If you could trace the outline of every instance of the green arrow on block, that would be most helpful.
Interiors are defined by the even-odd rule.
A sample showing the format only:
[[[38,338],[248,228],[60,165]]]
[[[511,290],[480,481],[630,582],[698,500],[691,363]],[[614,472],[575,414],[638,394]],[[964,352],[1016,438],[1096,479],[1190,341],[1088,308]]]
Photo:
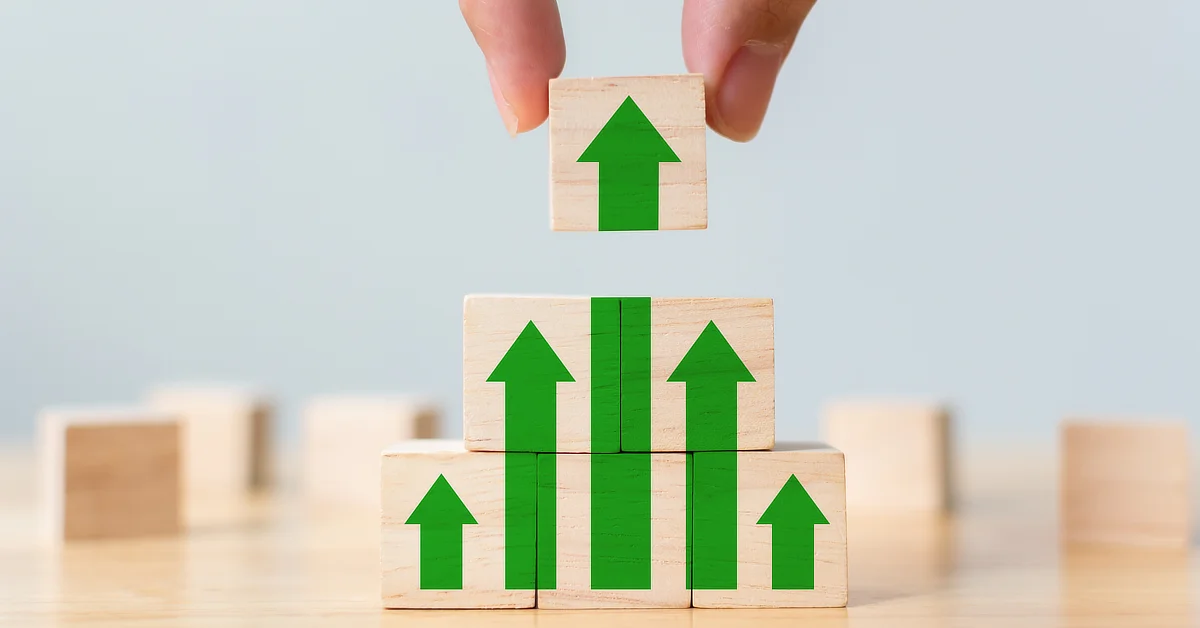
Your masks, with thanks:
[[[530,320],[488,378],[487,382],[504,382],[505,388],[505,558],[506,588],[512,590],[536,589],[537,585],[538,510],[537,505],[539,466],[538,457],[524,452],[554,452],[556,448],[557,396],[557,382],[574,382],[572,376],[534,323]],[[541,473],[552,483],[556,462],[551,455],[541,463]],[[554,556],[543,555],[543,564],[554,564]],[[553,526],[542,531],[543,535],[552,534]],[[552,522],[554,509],[546,509]]]
[[[486,381],[505,383],[505,450],[509,452],[536,452],[553,453],[556,448],[556,416],[557,382],[574,382],[575,380],[534,323],[530,321],[510,347]]]
[[[710,321],[668,379],[669,382],[684,382],[686,386],[685,449],[697,453],[690,457],[689,487],[687,505],[689,523],[688,552],[692,566],[689,584],[694,589],[737,589],[737,382],[754,382],[754,378],[715,324]]]
[[[828,520],[795,476],[791,475],[757,522],[760,525],[772,525],[772,590],[810,590],[815,588],[815,525],[828,524]]]
[[[679,158],[631,97],[627,97],[576,161],[598,163],[599,176],[598,191],[599,231],[657,230],[659,223],[659,164],[665,162],[680,162]]]
[[[438,590],[461,590],[463,586],[463,525],[478,523],[443,475],[439,475],[429,490],[419,503],[405,523],[420,526],[420,588]]]
[[[684,382],[686,386],[686,423],[686,451],[732,451],[737,449],[737,383],[742,382],[755,382],[754,377],[714,323],[710,321],[668,379],[668,382]]]

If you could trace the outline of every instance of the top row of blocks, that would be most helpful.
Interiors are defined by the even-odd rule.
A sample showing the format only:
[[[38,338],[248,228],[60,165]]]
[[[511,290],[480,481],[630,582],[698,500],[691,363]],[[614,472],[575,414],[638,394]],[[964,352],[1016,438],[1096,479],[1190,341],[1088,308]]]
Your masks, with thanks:
[[[671,452],[765,450],[775,445],[774,310],[771,298],[600,297],[470,295],[464,300],[463,402],[464,440],[468,450],[553,453]]]
[[[706,119],[703,76],[698,74],[609,78],[572,78],[551,80],[549,88],[549,116],[551,203],[551,227],[557,231],[628,231],[705,229],[707,225]]]

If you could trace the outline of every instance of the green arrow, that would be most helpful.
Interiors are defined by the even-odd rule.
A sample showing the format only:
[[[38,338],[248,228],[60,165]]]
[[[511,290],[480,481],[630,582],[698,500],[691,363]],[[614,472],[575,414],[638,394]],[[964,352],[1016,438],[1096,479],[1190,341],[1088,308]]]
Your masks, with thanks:
[[[659,164],[665,162],[680,162],[679,158],[631,97],[627,97],[576,161],[598,163],[599,176],[598,191],[599,231],[657,230],[659,222]]]
[[[686,386],[686,451],[737,451],[737,382],[755,382],[754,378],[737,354],[714,323],[710,321],[668,379],[668,382],[684,382]]]
[[[815,524],[829,524],[828,520],[795,476],[791,475],[757,522],[760,525],[772,525],[772,589],[783,590],[810,590],[815,588]]]
[[[488,378],[487,382],[503,382],[505,386],[505,451],[553,453],[556,449],[556,420],[557,382],[575,382],[570,373],[533,322],[529,321]]]
[[[459,590],[463,588],[463,525],[478,523],[443,475],[439,475],[429,490],[418,504],[405,523],[420,526],[420,589]]]
[[[668,379],[669,382],[684,382],[686,386],[685,449],[699,454],[693,454],[688,505],[690,527],[691,585],[696,589],[737,589],[737,383],[756,381],[715,324],[710,321]]]
[[[505,562],[507,589],[536,589],[538,517],[537,505],[539,466],[536,456],[517,452],[552,452],[556,451],[557,395],[557,382],[574,382],[571,375],[534,323],[530,320],[488,378],[487,382],[504,382],[505,388]],[[554,476],[555,460],[550,456],[541,466],[541,473],[550,478]]]

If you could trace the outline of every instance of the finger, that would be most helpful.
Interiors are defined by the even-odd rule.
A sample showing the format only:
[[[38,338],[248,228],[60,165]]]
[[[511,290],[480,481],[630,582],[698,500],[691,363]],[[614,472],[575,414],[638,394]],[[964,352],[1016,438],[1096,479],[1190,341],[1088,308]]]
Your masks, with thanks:
[[[548,81],[561,73],[565,60],[565,47],[559,13],[555,0],[459,0],[460,8],[469,27],[486,60],[493,95],[505,125],[511,135],[530,130],[541,124],[548,116]]]
[[[709,125],[718,133],[738,141],[746,141],[756,136],[765,115],[778,74],[804,20],[816,0],[684,0],[682,35],[685,62],[690,71],[704,74]]]

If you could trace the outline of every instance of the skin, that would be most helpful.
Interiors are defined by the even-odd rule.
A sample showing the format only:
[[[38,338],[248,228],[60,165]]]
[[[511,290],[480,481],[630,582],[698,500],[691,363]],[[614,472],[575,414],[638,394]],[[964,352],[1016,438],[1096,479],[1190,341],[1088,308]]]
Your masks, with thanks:
[[[777,77],[801,26],[816,0],[685,0],[682,18],[682,40],[684,61],[689,71],[705,75],[708,123],[715,132],[737,141],[749,141],[759,132]],[[548,116],[548,81],[560,75],[565,62],[565,44],[556,0],[460,0],[460,9],[485,58],[492,92],[504,123],[511,136],[537,128]]]

